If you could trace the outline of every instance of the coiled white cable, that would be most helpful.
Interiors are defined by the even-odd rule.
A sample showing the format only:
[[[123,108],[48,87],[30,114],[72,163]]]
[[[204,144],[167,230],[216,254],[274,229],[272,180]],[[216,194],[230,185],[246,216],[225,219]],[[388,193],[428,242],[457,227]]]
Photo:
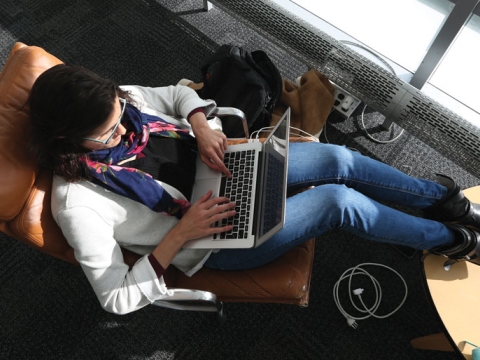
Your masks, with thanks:
[[[385,318],[392,315],[401,308],[407,298],[408,290],[406,282],[398,272],[386,265],[374,263],[363,263],[345,271],[340,278],[335,284],[333,290],[333,295],[335,303],[341,313],[347,320],[348,325],[354,328],[358,326],[356,320],[362,320],[372,316],[376,318]],[[402,281],[405,287],[405,295],[398,307],[391,312],[385,315],[377,315],[376,312],[380,305],[382,297],[381,287],[378,281],[371,275],[368,272],[361,268],[363,266],[377,266],[385,268],[395,273]],[[370,278],[374,286],[376,297],[375,301],[372,307],[368,308],[364,303],[361,295],[365,289],[359,288],[352,291],[351,287],[352,279],[354,275],[364,275]],[[368,315],[357,317],[347,313],[340,304],[339,295],[339,285],[344,279],[348,279],[348,288],[350,301],[354,308],[361,313],[367,313]],[[359,308],[353,301],[352,294],[357,296],[363,307],[363,309]]]
[[[394,138],[389,140],[380,140],[375,138],[369,133],[367,129],[364,121],[364,117],[365,111],[368,106],[366,103],[361,114],[361,122],[362,128],[369,139],[377,143],[384,144],[388,144],[394,142],[400,138],[403,134],[404,133],[404,129],[402,129],[400,133]]]
[[[382,144],[388,144],[394,142],[400,138],[404,133],[404,129],[401,129],[401,131],[395,138],[388,140],[381,140],[377,139],[370,134],[367,129],[364,121],[364,117],[365,111],[368,106],[366,103],[361,114],[361,122],[362,128],[365,133],[369,139],[377,143]],[[357,47],[363,50],[368,52],[377,58],[392,74],[396,75],[396,73],[392,66],[379,55],[370,49],[357,43],[345,40],[340,40],[341,43],[348,45]]]

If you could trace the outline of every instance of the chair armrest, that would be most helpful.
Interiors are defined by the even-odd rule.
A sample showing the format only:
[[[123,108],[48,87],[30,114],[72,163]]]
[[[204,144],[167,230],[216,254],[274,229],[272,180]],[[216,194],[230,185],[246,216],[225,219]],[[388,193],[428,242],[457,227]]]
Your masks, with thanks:
[[[173,295],[166,295],[164,299],[159,299],[152,303],[154,305],[167,308],[179,310],[186,310],[199,311],[197,310],[212,312],[220,312],[222,309],[222,304],[217,300],[217,296],[211,292],[199,290],[176,288],[168,288],[168,290],[173,291]]]
[[[238,109],[231,107],[216,107],[206,116],[215,116],[219,117],[230,116],[234,116],[240,118],[243,124],[244,131],[245,135],[245,138],[249,139],[249,133],[247,121],[244,112]]]

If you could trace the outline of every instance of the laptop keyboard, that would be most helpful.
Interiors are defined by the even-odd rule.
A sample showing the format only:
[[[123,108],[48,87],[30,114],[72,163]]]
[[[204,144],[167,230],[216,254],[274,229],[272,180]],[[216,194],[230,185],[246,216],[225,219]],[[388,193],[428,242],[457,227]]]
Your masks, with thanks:
[[[282,217],[283,199],[284,198],[283,191],[284,163],[274,155],[269,155],[267,161],[267,176],[269,187],[269,191],[264,194],[265,198],[265,201],[263,205],[263,214],[261,223],[262,225],[261,234],[267,233],[280,222]]]
[[[225,196],[231,201],[236,203],[236,216],[221,220],[218,226],[234,225],[231,231],[218,234],[215,234],[214,239],[220,240],[227,239],[246,239],[248,235],[251,226],[250,221],[251,204],[252,188],[254,180],[253,175],[256,152],[252,150],[229,152],[225,153],[224,162],[226,166],[232,174],[231,178],[223,176],[221,182],[221,186],[219,196]]]

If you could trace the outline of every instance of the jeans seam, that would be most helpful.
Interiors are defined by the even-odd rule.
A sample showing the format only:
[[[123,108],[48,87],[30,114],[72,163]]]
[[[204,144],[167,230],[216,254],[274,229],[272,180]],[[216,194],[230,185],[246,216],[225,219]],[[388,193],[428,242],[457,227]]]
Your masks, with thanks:
[[[367,182],[357,179],[344,176],[338,176],[334,177],[322,178],[321,180],[312,178],[311,180],[307,179],[303,180],[297,182],[289,183],[289,186],[303,186],[306,184],[310,184],[315,182],[319,182],[320,184],[315,186],[319,186],[329,184],[346,185],[346,183],[338,182],[328,182],[334,180],[339,181],[339,180],[355,182],[359,184],[368,185],[379,188],[388,190],[397,191],[408,194],[416,196],[422,196],[431,199],[439,199],[443,196],[437,197],[430,194],[424,194],[412,191],[413,190],[406,190],[399,188],[373,183],[375,182]]]

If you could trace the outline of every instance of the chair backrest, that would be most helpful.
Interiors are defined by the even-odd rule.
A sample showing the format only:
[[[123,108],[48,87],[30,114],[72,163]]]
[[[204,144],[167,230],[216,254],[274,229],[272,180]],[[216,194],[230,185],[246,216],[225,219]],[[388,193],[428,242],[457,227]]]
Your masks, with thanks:
[[[27,101],[29,92],[34,82],[40,74],[49,68],[62,62],[58,59],[41,48],[20,43],[16,43],[13,47],[3,69],[0,74],[0,167],[1,171],[0,182],[0,231],[42,251],[71,262],[75,262],[72,251],[52,217],[50,209],[50,199],[52,176],[50,172],[36,167],[27,150],[29,129],[28,110],[25,105]]]

